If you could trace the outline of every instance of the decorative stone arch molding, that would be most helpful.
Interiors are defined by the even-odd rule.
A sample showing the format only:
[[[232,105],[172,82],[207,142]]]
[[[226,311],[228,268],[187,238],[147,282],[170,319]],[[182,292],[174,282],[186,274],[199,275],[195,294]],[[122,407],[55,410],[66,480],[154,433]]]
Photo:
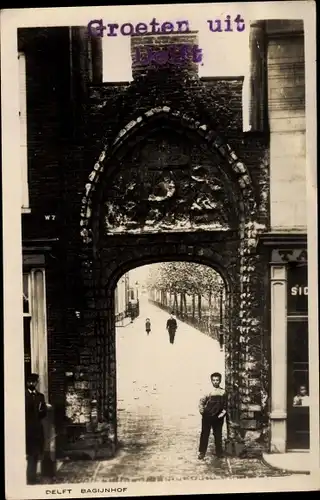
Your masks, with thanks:
[[[258,223],[258,210],[256,196],[249,171],[245,164],[239,159],[236,153],[227,142],[205,123],[197,120],[168,106],[159,106],[150,109],[128,123],[118,134],[109,147],[105,148],[101,154],[88,178],[88,182],[85,187],[85,195],[82,200],[81,217],[80,223],[81,227],[81,236],[84,244],[90,244],[92,240],[92,212],[94,195],[97,190],[102,177],[105,173],[106,166],[118,149],[138,130],[161,117],[165,117],[179,123],[181,127],[194,131],[200,135],[212,151],[218,152],[224,161],[228,163],[235,174],[241,195],[241,200],[239,204],[240,219],[238,228],[240,244],[238,249],[240,262],[240,294],[241,322],[239,334],[247,333],[250,322],[245,302],[252,298],[252,293],[250,292],[252,275],[255,271],[255,251],[259,233],[265,231],[265,226]]]
[[[93,169],[89,176],[88,181],[85,187],[85,194],[82,200],[80,225],[82,241],[86,244],[92,242],[92,225],[91,223],[94,192],[96,191],[107,164],[114,154],[128,139],[128,138],[140,128],[147,125],[153,120],[162,116],[165,116],[173,120],[178,120],[181,126],[195,131],[201,136],[211,149],[218,152],[224,160],[231,166],[232,170],[236,175],[242,198],[241,206],[239,208],[242,213],[240,233],[240,238],[244,238],[246,232],[249,239],[255,239],[257,227],[256,224],[249,224],[250,219],[256,223],[257,213],[257,205],[256,198],[249,171],[244,163],[240,161],[234,150],[210,127],[205,123],[199,121],[167,106],[161,106],[150,109],[142,114],[137,118],[130,121],[118,134],[109,148],[105,148],[102,152]],[[245,222],[249,223],[246,227]]]

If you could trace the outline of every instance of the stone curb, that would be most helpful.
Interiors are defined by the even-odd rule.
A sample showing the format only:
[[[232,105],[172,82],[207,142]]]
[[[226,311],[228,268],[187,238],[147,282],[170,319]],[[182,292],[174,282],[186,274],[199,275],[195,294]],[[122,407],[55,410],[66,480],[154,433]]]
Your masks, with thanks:
[[[276,470],[280,471],[284,473],[289,473],[296,474],[309,475],[309,472],[305,471],[301,471],[286,469],[281,468],[271,464],[265,459],[263,455],[262,455],[261,459],[262,463],[272,470]]]

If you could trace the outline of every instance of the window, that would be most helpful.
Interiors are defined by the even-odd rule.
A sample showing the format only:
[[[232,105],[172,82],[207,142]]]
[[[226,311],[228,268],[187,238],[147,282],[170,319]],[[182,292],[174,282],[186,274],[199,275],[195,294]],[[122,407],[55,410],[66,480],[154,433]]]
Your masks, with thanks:
[[[28,173],[28,162],[27,139],[27,110],[26,77],[26,62],[24,53],[19,53],[18,57],[19,69],[19,110],[20,132],[20,162],[22,186],[22,200],[21,204],[23,212],[30,212],[29,203]]]
[[[47,333],[45,285],[45,269],[37,268],[23,273],[23,300],[24,354],[25,375],[34,372],[39,374],[39,391],[43,393],[48,401],[48,376]]]

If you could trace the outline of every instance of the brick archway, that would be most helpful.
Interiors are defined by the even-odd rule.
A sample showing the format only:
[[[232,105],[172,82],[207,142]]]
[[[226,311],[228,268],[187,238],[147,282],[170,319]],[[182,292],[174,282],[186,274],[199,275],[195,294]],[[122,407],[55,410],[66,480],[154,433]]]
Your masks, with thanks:
[[[115,335],[114,289],[117,279],[128,270],[144,264],[169,260],[187,260],[201,263],[218,270],[228,284],[230,296],[230,331],[226,346],[226,384],[230,394],[234,420],[246,430],[257,423],[261,416],[263,396],[266,390],[261,328],[262,317],[261,306],[257,300],[261,295],[261,260],[256,251],[258,233],[265,228],[259,222],[256,194],[247,168],[228,144],[206,125],[165,106],[149,110],[123,128],[109,147],[103,150],[90,175],[82,201],[81,218],[81,235],[83,243],[83,277],[88,286],[88,307],[94,317],[94,336],[97,346],[96,355],[100,364],[93,381],[100,419],[105,419],[108,426],[108,439],[111,447],[115,452],[117,440],[116,364]],[[112,162],[137,133],[146,134],[151,123],[156,126],[158,120],[163,118],[194,132],[221,158],[221,162],[231,171],[239,193],[237,227],[226,232],[182,233],[168,237],[164,234],[126,234],[106,236],[101,233],[100,203],[103,196],[107,196],[117,164]]]

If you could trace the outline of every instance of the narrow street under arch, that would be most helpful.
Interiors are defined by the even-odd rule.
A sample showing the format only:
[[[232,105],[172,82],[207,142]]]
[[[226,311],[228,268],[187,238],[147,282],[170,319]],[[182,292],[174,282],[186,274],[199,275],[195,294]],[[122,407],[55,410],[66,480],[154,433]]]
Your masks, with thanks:
[[[138,301],[138,312],[129,317],[118,322],[116,334],[117,370],[117,408],[119,449],[118,454],[119,459],[126,463],[136,462],[136,467],[142,473],[154,475],[159,468],[165,476],[187,476],[196,465],[201,425],[201,418],[198,407],[200,396],[211,389],[210,374],[214,372],[222,373],[222,384],[224,384],[225,360],[224,350],[219,343],[219,334],[222,308],[225,295],[217,291],[217,298],[213,292],[210,310],[203,283],[197,283],[199,292],[202,286],[203,295],[181,297],[181,290],[188,290],[188,283],[192,278],[194,287],[199,265],[188,263],[162,263],[162,271],[166,270],[165,276],[159,276],[159,268],[157,264],[138,268],[128,273],[127,294],[131,299],[132,307]],[[172,311],[177,319],[178,326],[173,344],[170,340],[166,325]],[[224,290],[223,283],[220,277],[216,272],[205,266],[200,266],[212,279],[212,283]],[[169,278],[168,288],[159,293],[159,281]],[[209,463],[213,458],[213,438],[210,437],[208,455]],[[192,272],[182,281],[182,271]],[[146,322],[150,320],[150,332],[146,332]],[[120,299],[121,288],[118,284],[118,302]],[[169,287],[175,291],[170,298]],[[209,310],[216,313],[208,318]],[[206,465],[201,468],[203,474]],[[169,281],[175,277],[176,282]],[[150,285],[150,277],[154,281]]]

